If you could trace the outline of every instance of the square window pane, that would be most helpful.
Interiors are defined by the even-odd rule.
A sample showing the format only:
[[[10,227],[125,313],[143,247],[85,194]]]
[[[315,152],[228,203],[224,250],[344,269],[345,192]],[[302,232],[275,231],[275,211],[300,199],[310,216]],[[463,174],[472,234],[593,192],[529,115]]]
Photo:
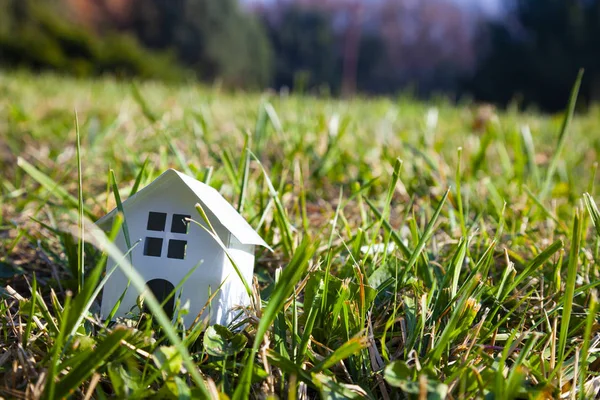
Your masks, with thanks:
[[[144,245],[144,255],[147,256],[160,257],[161,255],[163,240],[162,238],[146,237]]]
[[[166,218],[167,214],[166,213],[156,212],[149,212],[148,222],[147,227],[148,230],[157,231],[163,231],[165,230]]]
[[[168,251],[167,257],[175,259],[184,259],[186,251],[187,241],[171,239],[169,240]]]
[[[184,219],[192,217],[190,215],[174,214],[172,218],[171,231],[171,232],[176,233],[188,234],[188,229],[189,223]]]

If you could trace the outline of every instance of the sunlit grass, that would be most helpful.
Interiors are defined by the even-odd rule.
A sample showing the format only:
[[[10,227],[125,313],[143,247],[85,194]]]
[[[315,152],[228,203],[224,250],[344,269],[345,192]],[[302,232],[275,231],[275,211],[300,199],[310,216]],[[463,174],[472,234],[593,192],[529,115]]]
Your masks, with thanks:
[[[342,100],[269,94],[229,93],[193,85],[170,87],[155,83],[132,84],[106,79],[91,81],[4,72],[0,77],[0,276],[4,279],[0,307],[0,394],[7,397],[90,398],[163,396],[167,398],[236,397],[326,398],[349,397],[513,398],[574,396],[586,399],[599,393],[598,328],[595,289],[599,284],[600,215],[594,199],[600,111],[592,108],[587,114],[546,116],[509,109],[478,121],[477,105],[433,101],[425,104],[407,98]],[[274,250],[258,249],[253,287],[255,300],[232,326],[207,328],[203,321],[186,331],[180,322],[171,324],[154,298],[144,299],[153,312],[111,325],[97,319],[106,257],[116,258],[127,268],[130,259],[111,244],[125,220],[117,218],[111,232],[102,233],[91,223],[169,168],[177,168],[218,189],[249,221]],[[144,281],[131,273],[132,288],[142,289]]]

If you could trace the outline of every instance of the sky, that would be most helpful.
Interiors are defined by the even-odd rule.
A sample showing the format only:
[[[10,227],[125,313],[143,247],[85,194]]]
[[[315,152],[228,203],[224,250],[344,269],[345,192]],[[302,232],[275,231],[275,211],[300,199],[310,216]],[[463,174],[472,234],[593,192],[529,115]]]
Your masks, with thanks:
[[[492,16],[497,16],[502,14],[503,8],[502,4],[503,0],[449,0],[467,8],[473,9],[477,9],[481,10],[485,14]],[[244,3],[269,3],[275,0],[240,0]],[[362,0],[367,2],[370,0]]]
[[[502,4],[502,0],[453,0],[454,2],[462,5],[466,7],[477,7],[487,14],[492,15],[497,15],[501,13],[503,9]]]

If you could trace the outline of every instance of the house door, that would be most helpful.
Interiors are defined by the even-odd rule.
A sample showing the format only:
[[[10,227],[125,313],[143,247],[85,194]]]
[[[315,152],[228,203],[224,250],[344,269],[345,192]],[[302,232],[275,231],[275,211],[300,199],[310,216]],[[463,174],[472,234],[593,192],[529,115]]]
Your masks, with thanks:
[[[161,305],[165,300],[174,290],[174,286],[169,281],[162,279],[153,279],[146,283],[149,288],[152,292],[158,301]],[[175,295],[174,293],[164,305],[163,308],[168,317],[171,319],[173,316],[175,300]],[[150,310],[145,305],[146,311]]]

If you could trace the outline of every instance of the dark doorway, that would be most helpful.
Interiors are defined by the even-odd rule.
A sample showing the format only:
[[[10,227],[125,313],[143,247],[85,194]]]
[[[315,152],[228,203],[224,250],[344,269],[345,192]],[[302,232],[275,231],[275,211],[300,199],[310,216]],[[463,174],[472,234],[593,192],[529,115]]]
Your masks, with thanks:
[[[174,291],[174,286],[169,281],[162,279],[153,279],[146,283],[149,288],[157,299],[159,303],[163,303],[166,298]],[[171,319],[173,316],[175,300],[175,295],[174,293],[164,305],[163,308],[168,317]],[[145,305],[144,307],[146,312],[150,312],[149,308]]]

